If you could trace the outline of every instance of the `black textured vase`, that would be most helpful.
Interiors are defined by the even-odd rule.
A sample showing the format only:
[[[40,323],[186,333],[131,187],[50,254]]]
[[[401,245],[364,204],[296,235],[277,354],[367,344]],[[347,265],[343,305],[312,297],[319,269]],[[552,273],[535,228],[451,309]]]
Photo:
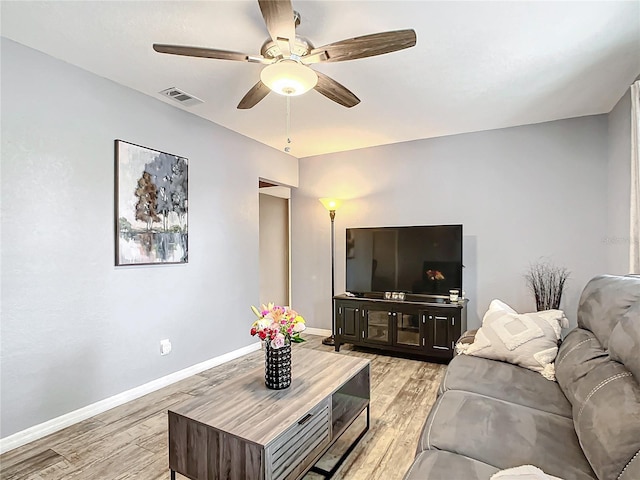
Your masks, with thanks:
[[[278,390],[288,388],[291,383],[291,345],[287,344],[283,347],[276,349],[272,348],[268,340],[265,344],[265,383],[268,388]]]

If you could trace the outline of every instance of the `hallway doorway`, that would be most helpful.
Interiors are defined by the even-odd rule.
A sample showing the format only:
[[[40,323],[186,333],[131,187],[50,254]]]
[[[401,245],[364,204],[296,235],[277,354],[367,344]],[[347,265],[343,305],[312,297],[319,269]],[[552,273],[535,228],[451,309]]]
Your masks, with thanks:
[[[277,305],[290,306],[290,188],[276,185],[260,180],[259,185],[259,251],[260,273],[260,304],[272,302]]]

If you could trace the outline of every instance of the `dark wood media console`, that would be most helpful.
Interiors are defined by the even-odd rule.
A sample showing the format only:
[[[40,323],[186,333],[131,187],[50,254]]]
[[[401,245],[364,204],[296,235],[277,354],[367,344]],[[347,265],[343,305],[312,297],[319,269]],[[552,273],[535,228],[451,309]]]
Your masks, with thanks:
[[[345,294],[334,296],[335,318],[335,348],[338,352],[341,345],[347,343],[360,346],[427,357],[436,360],[447,362],[453,358],[455,342],[467,328],[467,299],[451,303],[447,297],[434,295],[407,295],[405,300],[384,300],[382,294],[375,293],[356,298]]]

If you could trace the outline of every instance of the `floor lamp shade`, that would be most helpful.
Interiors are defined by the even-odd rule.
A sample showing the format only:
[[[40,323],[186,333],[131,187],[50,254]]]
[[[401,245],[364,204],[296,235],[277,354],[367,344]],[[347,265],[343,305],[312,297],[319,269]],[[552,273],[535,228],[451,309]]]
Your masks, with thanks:
[[[328,211],[335,211],[341,207],[342,201],[338,199],[334,198],[320,198],[319,200]]]

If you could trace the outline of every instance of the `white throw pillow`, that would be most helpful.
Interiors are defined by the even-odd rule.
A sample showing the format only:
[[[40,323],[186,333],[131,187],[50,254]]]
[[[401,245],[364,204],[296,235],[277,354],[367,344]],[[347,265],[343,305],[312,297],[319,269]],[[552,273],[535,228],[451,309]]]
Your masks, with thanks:
[[[499,471],[491,476],[490,480],[562,480],[561,478],[549,475],[545,473],[540,469],[531,465],[524,465]]]
[[[555,380],[554,362],[558,349],[558,341],[561,337],[561,327],[568,327],[568,322],[562,310],[550,310],[523,314],[519,314],[505,303],[498,300],[493,300],[483,318],[482,326],[476,333],[474,344],[456,344],[459,353],[512,363],[541,373],[544,377],[550,380]]]

